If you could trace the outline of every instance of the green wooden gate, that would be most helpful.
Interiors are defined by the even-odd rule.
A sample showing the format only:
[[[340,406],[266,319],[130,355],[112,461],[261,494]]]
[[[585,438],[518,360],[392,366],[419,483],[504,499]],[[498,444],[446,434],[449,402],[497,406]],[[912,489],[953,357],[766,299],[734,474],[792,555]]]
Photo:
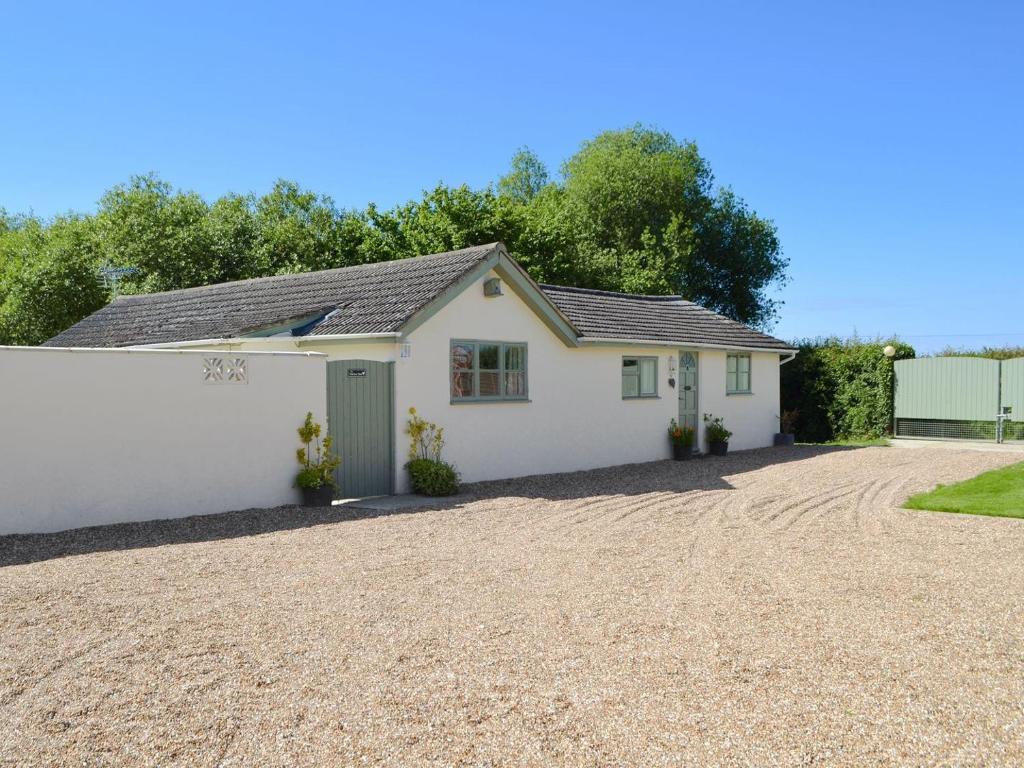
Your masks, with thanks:
[[[394,462],[393,364],[368,360],[344,360],[331,362],[327,364],[328,421],[329,430],[341,463],[335,474],[337,493],[342,499],[393,494]]]
[[[1014,419],[1024,418],[1024,358],[1006,361],[969,357],[938,357],[895,361],[894,365],[895,379],[895,435],[899,437],[988,440],[1024,439],[1024,424]]]

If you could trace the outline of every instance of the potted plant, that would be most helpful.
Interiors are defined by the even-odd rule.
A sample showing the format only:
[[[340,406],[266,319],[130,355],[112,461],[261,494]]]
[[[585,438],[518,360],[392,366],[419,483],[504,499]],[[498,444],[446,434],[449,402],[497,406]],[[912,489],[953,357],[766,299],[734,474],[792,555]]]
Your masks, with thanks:
[[[320,424],[314,421],[311,411],[306,417],[303,425],[297,431],[304,447],[297,449],[296,456],[301,468],[296,477],[295,484],[302,492],[303,506],[314,507],[331,506],[335,490],[334,471],[342,461],[331,452],[332,442],[330,435],[320,438],[322,429]]]
[[[690,458],[692,454],[695,432],[692,427],[685,425],[679,425],[675,419],[671,419],[668,431],[669,438],[672,446],[673,460],[685,460]]]
[[[460,478],[456,467],[442,459],[442,451],[444,444],[444,429],[418,416],[415,407],[410,407],[406,431],[410,436],[409,460],[404,467],[409,471],[412,489],[417,493],[428,496],[450,496],[458,493]]]
[[[728,441],[732,434],[724,425],[724,419],[721,417],[714,417],[713,414],[704,414],[705,431],[710,453],[717,456],[726,456],[728,449]]]
[[[791,446],[795,444],[795,431],[798,411],[792,410],[783,412],[780,418],[780,432],[774,435],[774,446]]]

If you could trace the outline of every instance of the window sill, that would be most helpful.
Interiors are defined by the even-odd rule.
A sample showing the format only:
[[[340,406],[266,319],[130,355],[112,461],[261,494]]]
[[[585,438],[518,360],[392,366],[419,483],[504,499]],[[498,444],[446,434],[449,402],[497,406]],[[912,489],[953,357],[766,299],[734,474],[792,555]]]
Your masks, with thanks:
[[[625,397],[620,398],[624,401],[651,400],[658,400],[662,398],[658,395],[643,395],[639,396],[635,396]]]
[[[729,392],[725,393],[730,397],[735,396],[753,396],[755,393],[751,391],[746,391],[742,392]]]
[[[528,398],[462,398],[458,399],[450,399],[450,405],[470,405],[493,404],[527,404],[533,401]]]

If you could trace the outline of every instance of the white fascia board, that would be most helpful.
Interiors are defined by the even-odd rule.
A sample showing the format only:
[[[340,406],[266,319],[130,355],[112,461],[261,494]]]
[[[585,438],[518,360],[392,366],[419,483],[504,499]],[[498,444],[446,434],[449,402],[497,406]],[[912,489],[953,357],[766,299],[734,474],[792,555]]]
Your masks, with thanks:
[[[133,345],[126,347],[121,347],[121,349],[179,349],[193,347],[199,347],[215,345],[236,345],[249,339],[230,338],[214,338],[209,339],[169,342]]]
[[[582,337],[577,340],[581,346],[592,345],[611,345],[630,346],[635,345],[680,348],[734,350],[740,351],[761,352],[796,355],[797,350],[790,348],[769,348],[752,346],[705,343],[696,343],[675,341],[595,337]]]
[[[379,332],[377,333],[337,334],[328,334],[293,337],[297,344],[301,346],[312,343],[323,342],[335,342],[352,341],[356,342],[377,341],[383,343],[396,342],[404,335],[400,332]]]

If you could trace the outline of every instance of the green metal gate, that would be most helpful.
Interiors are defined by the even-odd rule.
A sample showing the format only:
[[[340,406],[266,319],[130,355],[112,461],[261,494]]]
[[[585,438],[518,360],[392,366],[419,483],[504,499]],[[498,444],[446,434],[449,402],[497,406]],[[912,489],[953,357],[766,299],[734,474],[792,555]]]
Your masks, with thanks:
[[[341,463],[335,474],[338,492],[341,499],[393,494],[394,462],[393,364],[368,360],[344,360],[331,362],[327,364],[328,421],[329,430]]]
[[[1024,439],[1024,423],[1011,420],[1024,418],[1024,358],[1006,361],[968,357],[939,357],[895,361],[894,365],[895,379],[895,415],[894,434],[899,437],[982,440]]]
[[[1003,439],[1010,441],[1024,441],[1024,357],[1001,361],[1001,409],[1008,417],[1003,419]]]

